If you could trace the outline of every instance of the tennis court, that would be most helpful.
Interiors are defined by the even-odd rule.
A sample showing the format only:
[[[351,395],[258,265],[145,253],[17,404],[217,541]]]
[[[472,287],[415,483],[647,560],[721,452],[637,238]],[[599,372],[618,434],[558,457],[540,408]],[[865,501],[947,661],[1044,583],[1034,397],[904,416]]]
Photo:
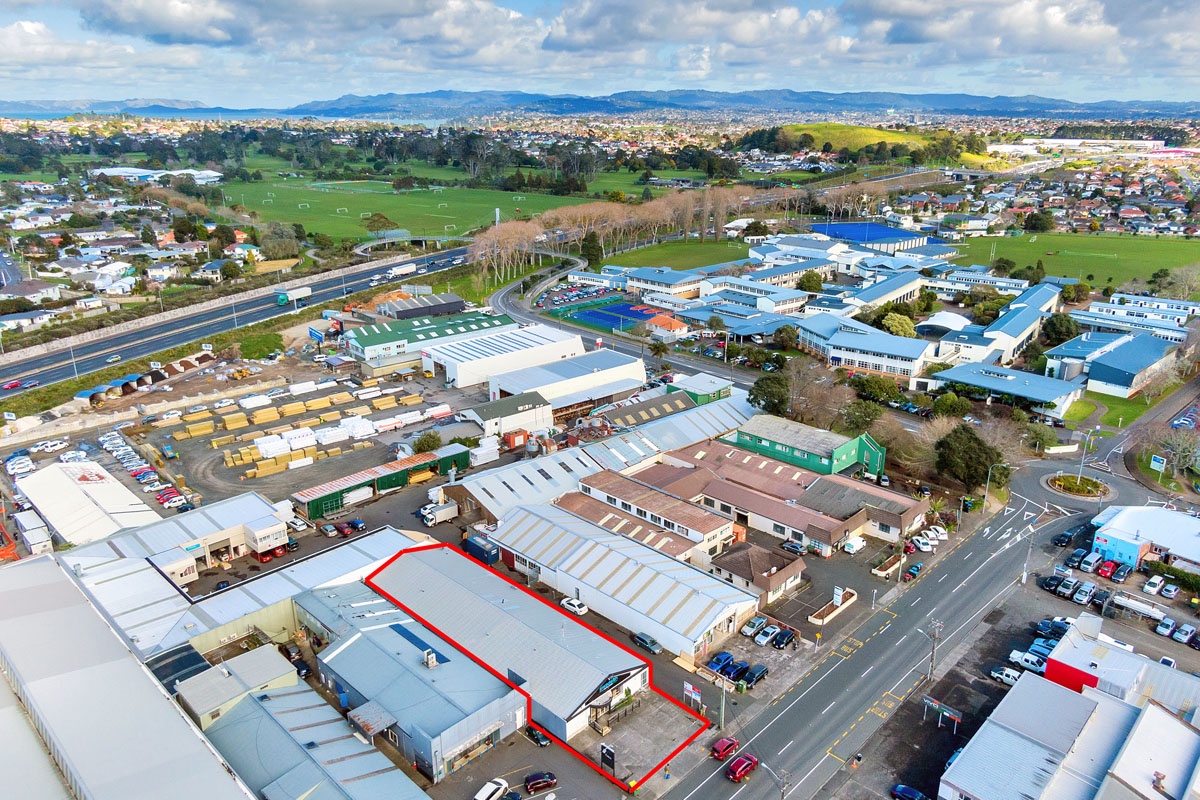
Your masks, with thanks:
[[[646,321],[663,311],[643,304],[619,302],[608,305],[564,312],[564,317],[588,326],[604,330],[627,329],[637,323]]]
[[[858,243],[863,243],[901,239],[912,239],[926,235],[902,230],[872,222],[841,222],[833,223],[813,223],[810,227],[813,233],[823,234],[835,239]],[[929,237],[929,244],[942,244],[942,240]]]

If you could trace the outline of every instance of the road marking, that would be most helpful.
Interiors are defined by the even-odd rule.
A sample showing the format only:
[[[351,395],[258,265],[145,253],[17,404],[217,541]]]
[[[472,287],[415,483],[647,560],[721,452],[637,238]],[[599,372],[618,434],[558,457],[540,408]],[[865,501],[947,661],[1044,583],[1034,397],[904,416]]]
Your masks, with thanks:
[[[914,599],[912,603],[910,603],[910,607],[913,606],[923,598],[917,597],[919,598]]]
[[[904,634],[898,641],[897,639],[896,645],[898,645],[904,641],[907,637],[907,634]]]
[[[788,793],[789,796],[794,791],[810,777],[823,762],[829,754],[828,753],[820,759],[797,783]]]
[[[948,573],[943,573],[941,577],[939,578],[937,582],[939,583],[941,582],[947,577]]]
[[[833,707],[836,703],[836,701],[832,701],[826,708],[821,712],[822,716],[824,714]]]
[[[793,744],[794,740],[793,740],[791,741],[790,741],[785,745],[781,749],[778,754],[782,754],[785,750]]]
[[[860,675],[860,678],[865,676],[870,672],[874,665],[873,665],[869,667]]]
[[[732,798],[736,798],[742,791],[744,791],[748,784],[745,784],[735,792],[731,797],[731,800],[732,800]]]
[[[883,628],[880,629],[879,634],[881,634],[885,632],[890,626],[891,625],[891,621],[890,621],[884,625]]]

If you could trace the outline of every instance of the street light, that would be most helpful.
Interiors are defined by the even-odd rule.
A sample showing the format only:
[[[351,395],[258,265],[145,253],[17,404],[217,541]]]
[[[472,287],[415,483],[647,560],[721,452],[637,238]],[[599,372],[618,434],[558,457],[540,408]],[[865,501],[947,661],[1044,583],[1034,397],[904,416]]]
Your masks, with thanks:
[[[785,800],[788,790],[791,785],[791,779],[787,770],[781,768],[778,773],[770,768],[770,766],[764,762],[759,763],[768,771],[778,784],[780,788],[780,800]]]
[[[1092,440],[1099,431],[1099,426],[1097,425],[1085,436],[1084,443],[1082,450],[1080,464],[1077,476],[1077,481],[1081,481],[1082,475],[1082,470],[1086,456]]]
[[[932,683],[934,671],[936,664],[936,653],[938,644],[942,638],[941,633],[944,628],[944,622],[935,619],[930,622],[930,631],[927,632],[918,628],[918,632],[927,637],[931,643],[931,650],[928,677]]]
[[[990,478],[993,469],[998,466],[1008,467],[1007,463],[1000,462],[993,464],[989,467],[987,475],[987,480],[985,484],[985,491],[982,503],[984,512],[986,512],[986,504],[990,487]]]

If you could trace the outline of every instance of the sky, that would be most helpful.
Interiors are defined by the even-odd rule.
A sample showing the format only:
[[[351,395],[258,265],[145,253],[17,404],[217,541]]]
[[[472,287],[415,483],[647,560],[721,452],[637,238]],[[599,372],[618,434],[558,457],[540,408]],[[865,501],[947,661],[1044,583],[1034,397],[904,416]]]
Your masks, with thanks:
[[[259,0],[0,0],[0,100],[175,98],[222,106],[276,108],[349,94],[490,89],[601,95],[619,91],[683,88],[935,92],[1047,96],[1075,100],[1193,100],[1200,97],[1200,18],[1193,0],[830,0],[824,3],[765,0]]]

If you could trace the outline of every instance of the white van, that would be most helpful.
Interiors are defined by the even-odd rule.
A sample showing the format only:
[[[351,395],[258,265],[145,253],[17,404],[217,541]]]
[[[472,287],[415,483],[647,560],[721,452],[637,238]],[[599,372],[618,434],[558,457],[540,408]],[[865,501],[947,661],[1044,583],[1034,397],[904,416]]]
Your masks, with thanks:
[[[1086,556],[1081,562],[1079,568],[1082,572],[1091,573],[1095,572],[1102,559],[1101,553],[1093,552]]]
[[[850,538],[842,545],[842,549],[847,553],[853,555],[865,548],[866,542],[864,538],[856,536]]]

